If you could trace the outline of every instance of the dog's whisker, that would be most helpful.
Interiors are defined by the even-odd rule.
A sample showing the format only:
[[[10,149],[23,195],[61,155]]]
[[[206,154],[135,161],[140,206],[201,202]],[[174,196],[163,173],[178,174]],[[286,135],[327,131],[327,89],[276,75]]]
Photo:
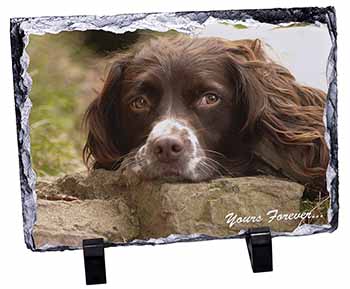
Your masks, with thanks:
[[[124,162],[128,160],[129,157],[126,155],[125,155],[121,157],[120,158],[113,162],[111,169],[114,170],[118,169]],[[132,154],[130,153],[129,153],[130,155]]]
[[[208,170],[208,168],[204,166],[204,165],[200,163],[198,167],[198,169],[201,173],[205,174],[201,177],[206,178],[210,177],[210,170]]]
[[[120,157],[118,160],[116,160],[112,166],[113,171],[114,170],[117,169],[121,169],[125,168],[125,164],[130,160],[134,159],[137,153],[142,146],[142,145],[139,146],[133,149],[129,152]]]
[[[226,159],[227,157],[223,154],[214,150],[205,149],[201,149],[205,152],[209,152],[209,153],[217,155],[222,157]]]
[[[200,167],[199,165],[199,168],[201,171],[205,173],[205,177],[210,177],[208,176],[212,175],[213,171],[216,171],[212,169],[203,164],[202,163]]]
[[[216,166],[220,168],[223,169],[226,174],[231,175],[230,171],[224,166],[219,162],[211,158],[207,157],[204,158],[204,159],[207,164],[210,163],[208,164],[212,163],[215,167]],[[223,175],[220,171],[221,176],[223,176]]]
[[[142,163],[142,161],[141,160],[133,159],[135,160],[131,160],[123,165],[124,166],[122,166],[118,169],[121,170],[121,171],[131,167],[134,166],[136,166]]]
[[[204,160],[201,162],[200,163],[201,166],[206,168],[217,173],[221,176],[222,176],[222,174],[218,168],[217,167],[210,164],[205,160]]]

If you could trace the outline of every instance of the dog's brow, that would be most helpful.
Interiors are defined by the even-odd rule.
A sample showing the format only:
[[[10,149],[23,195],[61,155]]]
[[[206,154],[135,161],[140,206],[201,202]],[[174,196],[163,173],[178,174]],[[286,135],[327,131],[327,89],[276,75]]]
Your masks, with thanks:
[[[137,92],[141,91],[141,92],[149,90],[152,90],[152,92],[156,91],[157,89],[156,83],[147,79],[135,79],[135,80],[130,82],[131,86],[131,88],[130,90],[134,92],[136,91]]]
[[[227,87],[224,85],[216,81],[210,80],[212,81],[208,81],[208,77],[206,80],[201,80],[197,81],[194,87],[200,93],[204,93],[210,91],[217,92],[221,94],[224,94],[226,90],[227,92]]]
[[[144,88],[146,83],[144,80],[135,80],[134,85],[133,83],[133,88],[136,90]]]

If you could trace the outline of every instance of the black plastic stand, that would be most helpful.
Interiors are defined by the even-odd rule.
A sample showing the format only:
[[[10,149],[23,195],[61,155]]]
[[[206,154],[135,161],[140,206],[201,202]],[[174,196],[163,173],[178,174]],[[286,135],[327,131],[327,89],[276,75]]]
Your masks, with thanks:
[[[249,229],[246,234],[246,241],[253,273],[273,271],[272,250],[272,241],[271,232],[269,227],[257,228]],[[102,239],[87,239],[83,240],[83,246],[85,270],[86,282],[87,285],[104,284],[106,283],[106,275],[104,251],[104,240]]]
[[[86,283],[87,285],[104,284],[106,283],[105,256],[104,258],[104,241],[101,237],[101,239],[87,239],[83,240],[83,245],[84,259],[85,269]]]
[[[272,250],[272,241],[271,232],[269,227],[262,227],[260,228],[249,229],[246,234],[246,241],[250,258],[252,269],[254,273],[273,271]]]

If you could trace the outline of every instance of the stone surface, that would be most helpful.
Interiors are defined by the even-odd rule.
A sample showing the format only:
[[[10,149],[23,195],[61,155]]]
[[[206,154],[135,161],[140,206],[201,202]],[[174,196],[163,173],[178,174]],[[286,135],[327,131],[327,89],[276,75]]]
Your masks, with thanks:
[[[38,200],[37,222],[34,228],[33,234],[35,243],[38,248],[42,247],[46,244],[56,246],[60,246],[65,245],[69,246],[80,247],[83,239],[94,238],[103,238],[106,240],[115,240],[124,242],[136,238],[138,234],[138,220],[132,213],[130,209],[125,203],[123,199],[113,199],[109,200],[97,200],[73,201],[69,202],[63,201]]]
[[[284,232],[289,232],[294,230],[298,224],[298,220],[269,221],[267,213],[272,210],[276,210],[280,213],[298,213],[300,209],[300,201],[304,189],[302,185],[289,181],[267,176],[232,178],[224,178],[202,183],[177,183],[143,182],[126,177],[113,172],[102,170],[96,170],[89,175],[81,174],[70,175],[62,178],[41,180],[37,182],[37,220],[33,234],[35,245],[38,250],[46,245],[55,246],[71,246],[80,247],[82,239],[100,237],[111,242],[127,242],[137,239],[147,240],[151,238],[167,237],[171,234],[203,234],[216,237],[222,237],[236,234],[241,230],[251,227],[269,225],[273,231]],[[229,226],[227,216],[229,212],[241,218],[239,222]],[[242,222],[243,217],[254,217],[261,216],[261,222]]]

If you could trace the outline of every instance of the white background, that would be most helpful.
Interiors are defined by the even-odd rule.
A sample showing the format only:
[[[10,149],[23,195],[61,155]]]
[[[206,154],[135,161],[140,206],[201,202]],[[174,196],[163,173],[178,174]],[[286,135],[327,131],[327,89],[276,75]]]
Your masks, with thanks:
[[[344,288],[349,277],[350,173],[350,135],[348,126],[350,122],[350,99],[348,68],[350,51],[348,31],[350,14],[345,1],[298,1],[253,1],[163,1],[132,1],[77,1],[67,0],[51,1],[2,1],[0,23],[0,70],[0,177],[1,181],[0,198],[0,288],[16,288],[23,285],[29,288],[85,288],[85,281],[82,251],[48,252],[44,253],[32,252],[25,247],[22,228],[22,218],[18,164],[16,131],[12,81],[9,24],[9,17],[32,16],[95,14],[100,15],[139,12],[159,12],[199,10],[290,7],[335,5],[338,19],[338,42],[339,134],[340,196],[340,214],[339,229],[331,234],[326,233],[307,237],[279,238],[273,239],[274,269],[272,273],[252,274],[245,243],[241,240],[209,241],[196,243],[185,243],[160,246],[106,248],[107,285],[99,285],[105,288],[212,288],[331,288]]]

